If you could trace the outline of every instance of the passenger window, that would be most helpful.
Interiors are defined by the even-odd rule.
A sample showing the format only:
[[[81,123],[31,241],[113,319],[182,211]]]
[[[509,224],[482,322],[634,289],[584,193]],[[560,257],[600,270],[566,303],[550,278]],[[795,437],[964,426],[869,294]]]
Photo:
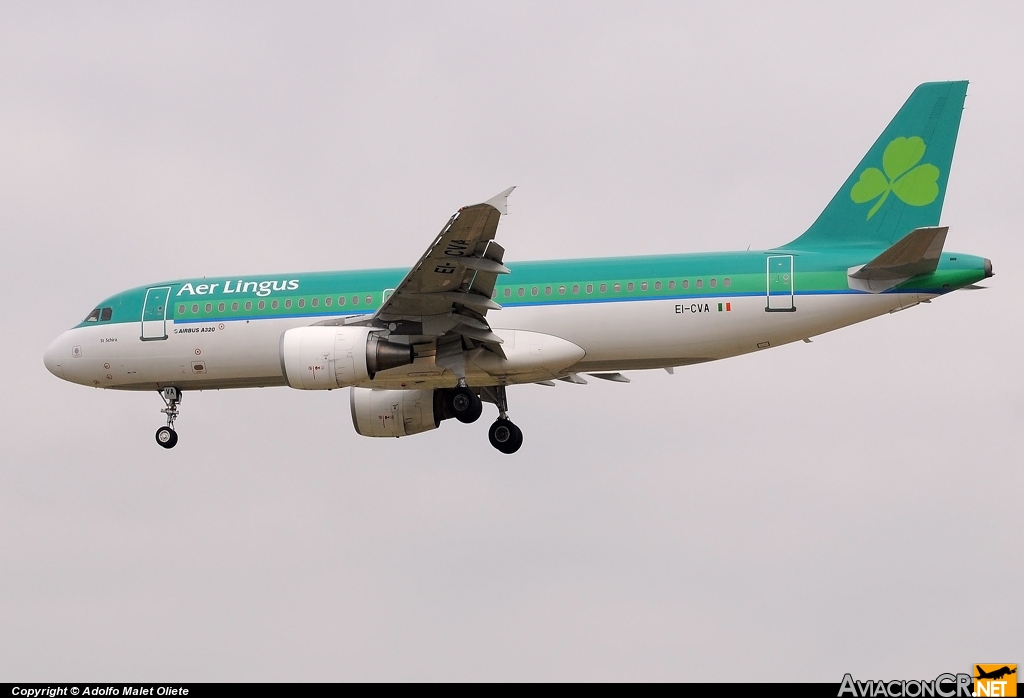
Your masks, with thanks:
[[[536,296],[538,295],[538,287],[533,287],[531,293],[531,295]]]
[[[702,288],[703,284],[703,282],[701,279],[697,279],[695,285],[697,289],[698,289]]]
[[[239,307],[239,306],[238,302],[233,302],[231,306],[231,310],[234,311],[238,311]]]
[[[266,307],[266,302],[262,300],[258,302],[258,309],[263,311]]]
[[[205,306],[205,312],[208,313],[212,312],[212,307],[213,309],[212,303],[207,303]]]
[[[573,285],[572,290],[572,292],[574,295],[579,293],[580,288],[579,285]]]
[[[199,311],[199,305],[197,304],[193,304],[191,311],[193,314],[197,314]]]
[[[627,291],[631,291],[630,292],[634,291],[635,286],[633,282],[629,282],[627,285]]]
[[[563,285],[558,287],[558,291],[559,295],[565,295],[566,291],[566,287]]]
[[[511,295],[511,288],[505,288],[504,291],[504,296],[508,299]]]
[[[299,308],[303,308],[305,305],[305,299],[301,298],[299,298],[297,304]]]
[[[313,298],[311,302],[312,307],[317,307],[319,302],[319,299],[317,298]]]
[[[338,298],[338,305],[340,306],[344,306],[346,302],[345,296],[344,298],[343,296]]]
[[[709,283],[709,284],[711,288],[715,288],[717,285],[717,279],[713,278],[712,278]]]
[[[642,282],[641,285],[641,290],[645,291],[648,290],[648,282]]]
[[[332,299],[331,297],[327,297],[326,299],[325,297],[325,306],[330,307],[332,304]]]
[[[365,300],[366,304],[371,304],[373,303],[373,299],[372,295],[366,295]]]
[[[520,287],[517,292],[519,297],[523,297],[525,294],[525,289],[522,287]]]
[[[279,301],[275,299],[276,300],[272,300],[271,304],[271,308],[276,310],[279,306]]]
[[[726,277],[723,282],[724,286],[727,288],[731,286],[731,279],[728,277]]]
[[[244,306],[246,311],[251,311],[252,309],[252,303],[251,301],[247,301]]]
[[[601,293],[605,293],[607,290],[607,284],[601,283],[599,289]]]
[[[218,304],[218,312],[224,312],[225,310],[225,304],[226,303],[222,302]]]
[[[182,304],[178,306],[177,314],[182,315],[185,313],[186,308],[184,304]]]
[[[614,293],[615,292],[620,292],[621,290],[621,284],[616,282],[613,286]]]
[[[671,279],[668,283],[668,287],[670,290],[674,290],[676,285],[675,281]]]
[[[353,305],[358,305],[359,301],[359,300],[358,296],[354,296],[353,295],[352,300]]]
[[[682,283],[682,289],[684,289],[684,290],[689,288],[689,281],[687,280],[683,280]]]
[[[290,309],[292,306],[292,300],[287,298],[284,305],[286,309]]]
[[[593,291],[593,286],[592,284],[588,284],[586,287],[586,292],[587,294],[591,294]]]
[[[655,290],[661,290],[662,286],[662,284],[660,281],[656,281],[654,285]]]
[[[545,295],[549,295],[549,297],[552,293],[552,288],[551,286],[547,286],[546,288],[545,286]]]

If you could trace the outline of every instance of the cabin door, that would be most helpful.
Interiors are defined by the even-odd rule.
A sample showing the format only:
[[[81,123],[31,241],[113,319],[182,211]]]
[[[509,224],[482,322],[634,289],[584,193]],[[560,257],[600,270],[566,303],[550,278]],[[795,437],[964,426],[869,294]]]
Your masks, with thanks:
[[[766,312],[792,312],[796,310],[794,303],[794,288],[793,255],[773,255],[767,257],[767,299]]]
[[[167,339],[166,326],[167,309],[169,300],[170,286],[147,288],[142,315],[142,329],[141,340],[146,341]]]

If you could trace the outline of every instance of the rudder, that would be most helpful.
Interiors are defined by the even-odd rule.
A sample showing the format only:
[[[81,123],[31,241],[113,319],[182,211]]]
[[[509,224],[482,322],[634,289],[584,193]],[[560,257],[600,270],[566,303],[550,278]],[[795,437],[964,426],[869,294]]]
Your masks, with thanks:
[[[968,81],[926,83],[918,86],[817,219],[804,234],[784,247],[788,249],[816,249],[830,247],[886,248],[914,229],[938,225],[967,89]]]

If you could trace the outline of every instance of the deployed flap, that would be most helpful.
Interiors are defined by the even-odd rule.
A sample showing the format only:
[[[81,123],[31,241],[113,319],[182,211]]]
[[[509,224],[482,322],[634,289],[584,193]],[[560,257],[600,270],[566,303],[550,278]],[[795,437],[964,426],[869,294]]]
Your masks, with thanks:
[[[509,272],[501,263],[502,248],[488,249],[494,237],[502,211],[494,204],[503,207],[511,189],[485,203],[464,207],[454,214],[427,250],[377,312],[377,316],[383,320],[407,318],[445,313],[453,310],[453,306],[460,304],[470,307],[479,312],[498,306],[487,297],[475,292],[481,298],[467,298],[461,294],[473,293],[470,288],[477,273],[498,274]]]
[[[453,215],[426,251],[375,314],[374,321],[384,324],[410,321],[423,323],[423,334],[437,336],[451,332],[476,340],[500,353],[500,340],[492,333],[484,318],[487,311],[501,308],[492,298],[496,277],[510,272],[502,263],[505,249],[493,241],[500,217],[507,211],[507,199],[514,186],[486,202],[462,208]]]
[[[882,292],[914,276],[931,273],[937,268],[948,230],[948,226],[919,228],[913,231],[865,265],[848,269],[849,287],[874,293]]]

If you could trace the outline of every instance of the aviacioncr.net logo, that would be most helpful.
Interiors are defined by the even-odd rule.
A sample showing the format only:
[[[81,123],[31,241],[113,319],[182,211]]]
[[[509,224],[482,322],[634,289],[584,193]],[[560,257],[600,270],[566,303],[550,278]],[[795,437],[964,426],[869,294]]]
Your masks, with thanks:
[[[945,673],[930,681],[920,680],[893,680],[889,681],[873,680],[856,681],[848,672],[843,678],[838,695],[839,698],[850,696],[854,698],[934,698],[972,698],[972,678],[970,674],[964,673],[953,674]]]
[[[899,137],[890,142],[883,153],[882,164],[883,171],[873,167],[864,170],[851,190],[851,198],[857,205],[878,199],[868,212],[867,220],[873,216],[892,192],[904,203],[914,206],[926,206],[937,198],[939,191],[937,181],[941,171],[933,164],[918,164],[924,156],[927,146],[919,136],[908,137]]]

